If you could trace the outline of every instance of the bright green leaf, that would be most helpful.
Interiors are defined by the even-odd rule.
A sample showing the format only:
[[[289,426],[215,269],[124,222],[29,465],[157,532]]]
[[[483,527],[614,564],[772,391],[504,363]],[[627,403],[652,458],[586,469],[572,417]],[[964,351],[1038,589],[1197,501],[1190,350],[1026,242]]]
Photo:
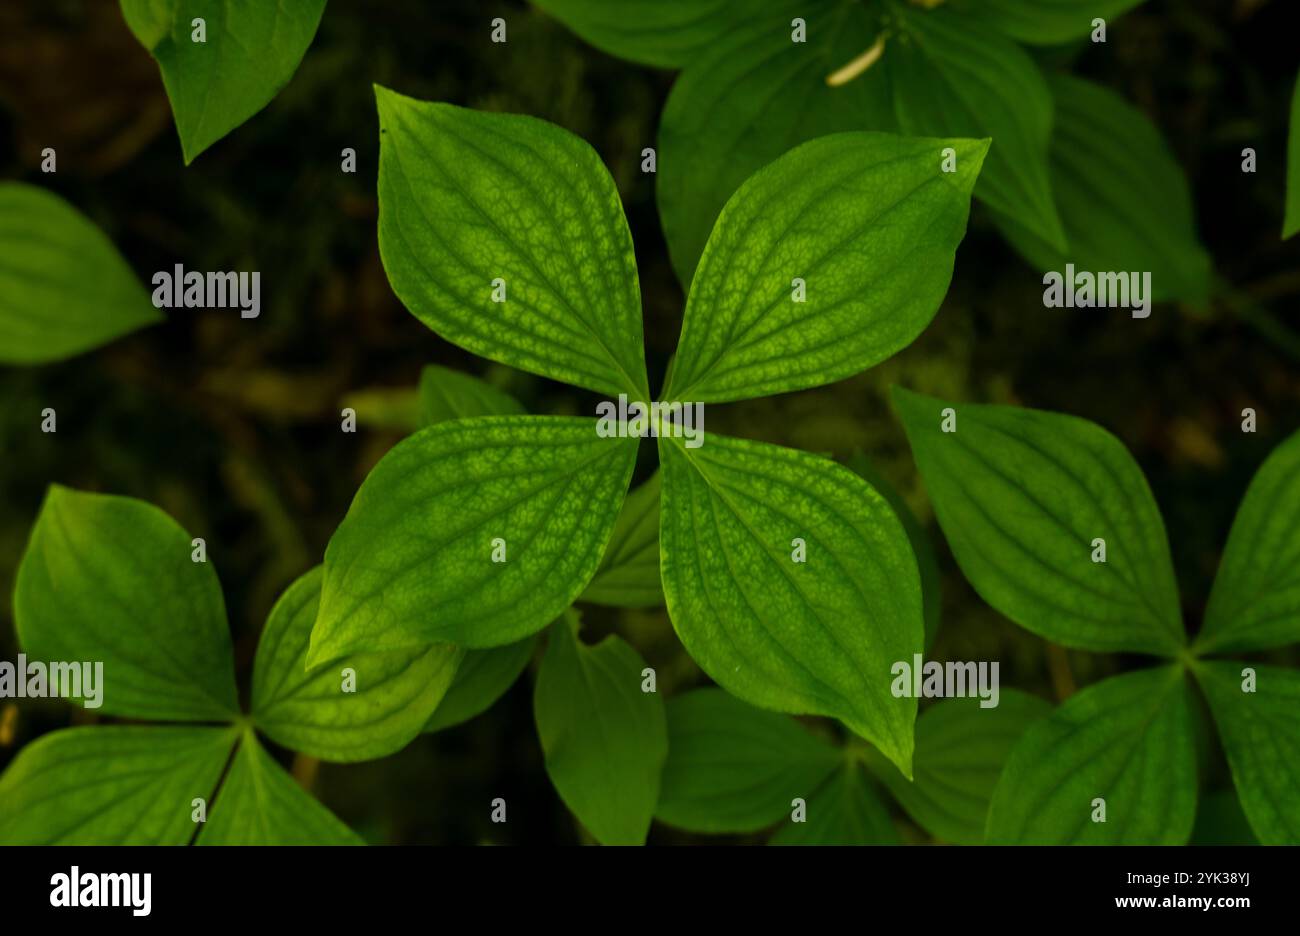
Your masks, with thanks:
[[[475,376],[436,365],[429,365],[421,373],[419,387],[419,409],[421,426],[427,426],[449,420],[498,415],[520,415],[526,412],[522,404],[505,392]]]
[[[1102,652],[1129,651],[1175,656],[1184,644],[1179,597],[1162,518],[1143,474],[1121,442],[1095,424],[1070,416],[1020,407],[954,404],[895,388],[893,395],[940,525],[964,574],[985,601],[1024,628],[1063,645]],[[955,431],[942,431],[950,407]]]
[[[809,798],[842,762],[841,753],[803,728],[791,717],[753,707],[718,688],[704,688],[671,699],[667,706],[669,749],[656,816],[662,822],[691,831],[707,833],[749,833],[774,825],[790,814],[793,798]]]
[[[772,845],[873,845],[897,843],[897,832],[885,806],[858,762],[847,762],[812,797],[806,799],[806,816],[803,822],[788,821],[771,840]]]
[[[807,5],[805,0],[612,0],[533,0],[534,4],[561,22],[587,42],[603,51],[635,63],[666,68],[680,68],[705,53],[738,27],[759,14],[782,24],[788,32],[791,10],[802,11]]]
[[[659,549],[661,476],[657,473],[627,496],[597,573],[578,600],[601,605],[635,608],[661,606],[664,601],[660,576]]]
[[[772,9],[771,0],[756,0],[764,5],[764,18],[754,17],[693,59],[670,91],[660,122],[656,190],[658,206],[673,265],[684,288],[689,289],[697,263],[723,206],[745,180],[793,147],[828,134],[858,130],[895,130],[895,119],[886,70],[878,66],[839,86],[830,87],[826,80],[873,47],[881,30],[876,10],[854,0],[800,0],[797,13],[807,23],[807,42],[791,42],[791,16]]]
[[[584,645],[576,635],[577,616],[568,613],[552,627],[535,687],[534,710],[547,773],[564,802],[600,844],[644,844],[659,795],[661,773],[668,751],[668,738],[663,701],[658,692],[642,692],[644,659],[618,636],[609,636],[595,646]]]
[[[1300,845],[1300,671],[1251,663],[1253,690],[1245,691],[1244,663],[1217,661],[1198,663],[1194,671],[1206,695],[1224,747],[1241,804],[1260,843]]]
[[[424,728],[425,732],[434,732],[466,722],[487,710],[512,686],[531,660],[536,642],[535,635],[512,644],[488,649],[466,651],[451,686]]]
[[[1274,450],[1252,480],[1233,523],[1205,613],[1203,630],[1195,642],[1198,653],[1261,650],[1300,642],[1300,506],[1300,432],[1296,432]]]
[[[21,183],[0,183],[0,364],[34,364],[64,359],[94,348],[162,318],[137,278],[106,235],[70,204],[51,192]]]
[[[616,187],[598,154],[581,139],[554,125],[530,117],[479,112],[446,104],[421,102],[375,86],[381,129],[379,245],[384,266],[394,291],[412,313],[441,336],[477,354],[548,377],[602,392],[648,399],[643,346],[640,292],[633,246]]]
[[[1110,677],[1072,696],[1047,718],[1032,725],[1012,751],[991,801],[987,840],[992,844],[1187,844],[1196,815],[1197,774],[1191,693],[1181,667],[1166,666]],[[1098,800],[1104,800],[1105,822],[1093,819],[1100,814]]]
[[[891,695],[890,667],[896,660],[909,660],[922,648],[923,628],[919,575],[905,532],[885,499],[854,473],[826,459],[791,449],[714,434],[699,449],[687,449],[676,440],[659,439],[664,475],[661,514],[662,575],[670,618],[688,652],[718,684],[743,700],[771,710],[833,716],[876,745],[906,773],[910,773],[916,700]]]
[[[996,707],[982,709],[979,698],[946,699],[927,709],[917,720],[914,782],[908,782],[893,766],[871,750],[868,764],[908,813],[922,827],[940,841],[967,845],[983,844],[990,801],[1008,755],[1029,726],[1052,711],[1050,705],[1039,698],[1014,690],[1002,690]]]
[[[1300,78],[1299,76],[1292,97],[1287,154],[1287,171],[1285,214],[1282,239],[1287,239],[1300,230]]]
[[[306,656],[318,609],[323,571],[319,566],[297,579],[274,605],[259,642],[253,673],[252,712],[256,725],[281,746],[331,761],[348,762],[382,757],[401,749],[417,735],[447,692],[465,650],[446,644],[433,644],[426,648],[362,654],[338,659],[333,665],[307,672]]]
[[[301,787],[264,749],[251,730],[245,733],[215,802],[209,806],[208,818],[195,842],[199,845],[364,845],[357,835]]]
[[[1140,112],[1111,90],[1068,75],[1053,75],[1048,78],[1056,104],[1056,120],[1050,155],[1053,188],[1070,247],[1065,253],[1055,249],[1014,220],[998,215],[997,220],[1008,240],[1038,269],[1064,274],[1068,262],[1081,271],[1131,271],[1151,274],[1151,301],[1181,300],[1203,307],[1209,298],[1210,259],[1196,237],[1191,194],[1187,178],[1155,126]],[[1116,138],[1125,141],[1123,146],[1111,145]]]
[[[120,0],[124,17],[138,40],[158,62],[174,115],[186,164],[265,107],[291,79],[313,39],[325,7],[325,0],[294,0],[290,2],[259,0]],[[205,41],[198,41],[198,18],[202,18]]]
[[[965,233],[972,191],[988,142],[919,139],[864,132],[829,136],[800,146],[755,175],[736,192],[719,218],[692,283],[667,400],[726,401],[807,388],[853,375],[885,359],[912,342],[931,321],[948,288],[956,248]],[[950,147],[957,152],[957,172],[942,172],[943,149]],[[797,296],[795,279],[805,282]]]
[[[29,659],[44,661],[93,661],[104,665],[100,714],[178,721],[224,721],[238,714],[232,650],[220,585],[210,563],[192,561],[191,537],[157,507],[131,498],[85,493],[54,485],[49,490],[18,571],[13,609],[20,642]]]
[[[639,439],[599,437],[592,419],[531,416],[455,420],[425,429],[395,445],[368,476],[328,546],[320,611],[308,660],[312,666],[356,651],[375,652],[445,642],[478,649],[512,643],[546,626],[576,599],[595,573],[628,487]]]
[[[903,526],[917,562],[921,585],[925,633],[925,650],[932,646],[939,626],[942,607],[942,583],[937,559],[931,539],[899,492],[876,470],[862,453],[857,452],[846,461],[846,466],[864,479],[886,499]]]
[[[0,777],[0,844],[151,845],[185,845],[195,836],[192,800],[211,798],[232,751],[236,735],[232,728],[95,726],[64,729],[44,735],[23,748]]]
[[[1109,22],[1137,5],[1143,0],[951,0],[954,9],[973,14],[1001,33],[1028,44],[1053,45],[1090,35],[1094,31],[1093,21],[1098,17]]]
[[[992,138],[993,144],[976,186],[975,195],[1001,214],[1014,218],[1039,237],[1063,251],[1068,243],[1053,199],[1048,166],[1049,142],[1053,126],[1053,97],[1037,65],[1026,52],[976,17],[959,15],[949,10],[927,11],[900,3],[896,8],[903,37],[887,45],[883,59],[890,66],[896,114],[902,131],[911,135]]]

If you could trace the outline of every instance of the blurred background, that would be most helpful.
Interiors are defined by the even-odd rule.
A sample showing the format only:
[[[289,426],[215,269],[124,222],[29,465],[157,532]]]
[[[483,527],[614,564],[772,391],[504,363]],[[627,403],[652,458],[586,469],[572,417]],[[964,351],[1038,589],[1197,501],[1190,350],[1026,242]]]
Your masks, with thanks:
[[[580,390],[490,365],[445,343],[406,312],[388,288],[376,246],[378,130],[371,86],[375,81],[414,97],[539,116],[579,134],[599,150],[621,190],[639,258],[652,381],[661,376],[680,329],[683,295],[670,267],[654,204],[653,177],[640,173],[641,148],[655,145],[658,116],[674,75],[623,63],[594,50],[526,3],[495,0],[330,0],[317,37],[293,80],[269,106],[185,168],[157,66],[125,27],[116,0],[6,0],[0,7],[0,175],[57,190],[106,231],[142,279],[171,266],[262,271],[262,316],[253,324],[227,312],[173,310],[162,324],[60,365],[0,370],[0,658],[17,654],[10,599],[15,571],[46,486],[52,482],[150,500],[204,539],[224,588],[244,690],[263,620],[275,598],[296,576],[318,562],[366,472],[404,434],[402,410],[424,364],[439,363],[489,377],[539,413],[593,414],[595,398]],[[1286,129],[1297,61],[1293,0],[1150,0],[1110,29],[1109,41],[1036,54],[1114,88],[1155,121],[1191,180],[1200,235],[1233,293],[1206,313],[1160,305],[1145,322],[1107,311],[1043,309],[1041,277],[1010,251],[977,203],[945,306],[915,345],[866,374],[825,388],[710,409],[707,429],[845,457],[860,449],[902,493],[934,536],[943,575],[943,615],[933,659],[1001,660],[1001,682],[1058,701],[1079,687],[1145,661],[1054,649],[991,611],[964,582],[938,532],[886,392],[893,382],[959,401],[1012,403],[1067,412],[1096,421],[1123,439],[1148,475],[1168,527],[1190,629],[1196,629],[1236,506],[1267,452],[1300,426],[1300,239],[1280,242]],[[399,843],[576,843],[585,837],[547,782],[533,722],[529,671],[491,711],[465,725],[418,739],[397,756],[341,767],[279,753],[301,781],[369,841]],[[587,639],[618,629],[657,668],[663,693],[708,683],[681,648],[664,611],[585,610]],[[96,717],[79,706],[0,702],[0,769],[37,734]],[[340,432],[340,409],[361,392],[361,431]],[[1207,756],[1206,790],[1229,787],[1220,756]],[[508,825],[492,825],[487,803],[497,795],[511,803]],[[705,841],[655,825],[650,842]],[[57,148],[58,174],[39,173],[39,151]],[[489,42],[492,17],[508,19],[509,43]],[[58,434],[40,433],[40,410],[58,410]],[[1239,171],[1244,146],[1259,152],[1257,175]],[[358,173],[340,173],[342,148],[357,150]],[[1240,411],[1257,409],[1258,433],[1242,434]],[[638,480],[653,469],[653,451],[645,445]],[[1292,647],[1260,658],[1296,664]]]

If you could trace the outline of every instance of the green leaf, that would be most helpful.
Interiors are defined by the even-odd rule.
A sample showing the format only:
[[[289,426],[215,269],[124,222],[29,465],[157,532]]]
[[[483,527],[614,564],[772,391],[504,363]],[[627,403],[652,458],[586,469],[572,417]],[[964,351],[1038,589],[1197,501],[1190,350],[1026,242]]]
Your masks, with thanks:
[[[611,635],[595,646],[586,646],[577,638],[577,617],[570,612],[553,626],[535,685],[534,710],[547,773],[567,806],[600,844],[644,844],[659,795],[661,772],[669,749],[663,699],[657,692],[642,692],[644,659],[621,638]]]
[[[987,603],[1026,629],[1066,646],[1102,652],[1128,651],[1176,656],[1185,642],[1179,598],[1163,522],[1143,474],[1121,442],[1095,424],[1071,416],[1016,407],[948,403],[894,387],[894,398],[938,519],[963,574]],[[956,432],[941,431],[947,408],[952,408]],[[1105,562],[1092,560],[1100,554],[1096,539],[1105,540]]]
[[[434,732],[466,722],[485,711],[510,689],[531,660],[536,641],[535,635],[509,645],[487,649],[466,651],[451,686],[423,729],[427,732]]]
[[[379,241],[382,261],[394,291],[412,313],[442,337],[477,354],[544,376],[609,394],[627,393],[637,400],[649,399],[643,348],[640,292],[632,241],[614,182],[594,149],[560,127],[530,117],[479,112],[446,104],[419,102],[376,85],[381,132]]]
[[[1252,480],[1233,523],[1205,613],[1203,628],[1194,645],[1200,654],[1262,650],[1300,642],[1300,538],[1295,534],[1300,527],[1300,432],[1294,433],[1273,451]]]
[[[534,0],[535,5],[561,22],[584,40],[602,51],[635,63],[665,68],[680,68],[706,52],[738,27],[759,14],[783,23],[788,31],[789,12],[807,6],[802,0],[615,0]]]
[[[21,749],[0,778],[0,845],[185,845],[195,836],[192,800],[211,797],[233,748],[235,733],[232,728],[95,726],[64,729],[44,735]]]
[[[806,803],[807,814],[804,822],[787,821],[771,840],[772,845],[873,845],[897,843],[897,832],[886,808],[858,763],[851,761],[842,766]]]
[[[896,114],[902,131],[911,135],[992,138],[993,144],[974,194],[998,212],[1015,219],[1034,234],[1062,251],[1068,244],[1053,198],[1048,165],[1049,143],[1053,126],[1053,97],[1038,67],[1025,51],[977,18],[958,14],[950,10],[923,11],[901,3],[895,7],[903,37],[888,44],[884,59],[890,66]]]
[[[793,718],[753,707],[716,688],[704,688],[670,699],[667,705],[669,748],[655,817],[664,823],[701,833],[749,833],[770,827],[789,815],[793,798],[810,798],[842,761],[841,753],[800,726]]]
[[[1224,747],[1241,804],[1259,841],[1265,845],[1300,844],[1300,671],[1251,663],[1254,674],[1254,689],[1250,692],[1243,691],[1245,665],[1239,662],[1207,661],[1198,663],[1193,670],[1206,695]]]
[[[746,702],[777,711],[834,716],[877,747],[910,775],[916,700],[891,695],[890,665],[921,651],[923,628],[919,575],[905,532],[885,499],[854,473],[826,459],[795,450],[714,434],[699,449],[686,449],[677,439],[659,439],[664,475],[661,514],[662,575],[670,618],[688,652],[717,683]],[[806,562],[796,562],[797,539],[803,540]]]
[[[1107,678],[1072,696],[1049,717],[1031,726],[1013,749],[993,796],[989,814],[988,841],[992,844],[1187,844],[1196,815],[1197,775],[1191,694],[1180,666],[1164,666]],[[1105,800],[1105,822],[1093,821],[1098,797]]]
[[[195,844],[202,845],[354,845],[365,844],[356,834],[309,794],[265,751],[251,730],[246,730],[221,789]]]
[[[1028,44],[1055,45],[1090,35],[1093,30],[1093,19],[1100,18],[1109,21],[1138,5],[1143,0],[951,0],[954,9],[973,14],[1001,33]]]
[[[426,648],[362,654],[337,660],[334,665],[308,673],[305,659],[319,603],[323,570],[318,566],[296,580],[273,606],[258,646],[253,672],[252,713],[255,724],[276,742],[288,748],[331,761],[350,762],[386,756],[400,749],[416,737],[447,692],[465,651],[448,644],[434,644]]]
[[[313,39],[325,7],[325,0],[294,0],[290,3],[257,0],[120,0],[125,19],[138,40],[157,61],[172,106],[186,164],[265,107],[291,79]],[[197,18],[203,18],[206,41],[195,41]]]
[[[51,192],[21,183],[0,183],[0,364],[36,364],[64,359],[100,346],[141,327],[163,319],[136,276],[105,234],[70,204]]]
[[[938,840],[955,844],[983,844],[990,801],[1008,755],[1028,727],[1052,711],[1050,704],[1036,697],[1010,689],[1002,691],[996,707],[981,708],[979,698],[945,699],[923,712],[917,720],[913,783],[906,780],[896,769],[873,750],[868,753],[868,765],[914,820]]]
[[[375,652],[447,642],[476,649],[513,643],[543,628],[574,601],[593,577],[627,491],[639,438],[599,438],[593,419],[529,416],[479,418],[438,424],[404,439],[385,456],[366,479],[327,549],[321,607],[308,656],[312,666],[356,651]]]
[[[696,266],[718,216],[732,194],[757,171],[797,145],[829,134],[857,130],[893,131],[896,127],[886,69],[877,66],[837,88],[828,86],[827,79],[875,45],[881,29],[877,11],[853,0],[800,0],[797,13],[807,24],[807,42],[792,43],[791,16],[774,11],[760,19],[754,16],[693,59],[671,89],[660,121],[656,190],[658,206],[673,265],[684,288],[690,287]]]
[[[727,401],[813,387],[853,375],[885,359],[912,342],[931,321],[949,287],[955,250],[965,233],[970,197],[988,142],[915,139],[872,133],[832,135],[800,146],[755,175],[736,192],[718,220],[692,283],[667,400]],[[944,148],[957,151],[957,172],[941,171]],[[796,302],[795,279],[806,282],[806,296]]]
[[[428,426],[449,420],[498,415],[522,415],[527,411],[515,398],[480,378],[440,366],[430,365],[422,370],[419,383],[419,409],[421,426]]]
[[[1258,841],[1243,810],[1237,793],[1231,789],[1201,795],[1196,822],[1190,845],[1259,845]]]
[[[659,542],[661,479],[658,471],[643,484],[630,492],[624,503],[597,573],[578,600],[601,605],[635,608],[662,606],[664,602],[659,565]]]
[[[1283,239],[1288,239],[1300,230],[1300,77],[1298,77],[1292,99],[1287,152],[1287,170],[1285,215],[1283,227]]]
[[[86,493],[51,485],[17,573],[13,608],[20,642],[29,659],[44,661],[91,661],[104,664],[100,714],[177,721],[225,721],[238,714],[232,650],[221,589],[210,563],[192,561],[191,537],[165,513],[149,504],[130,498]]]
[[[1156,127],[1140,112],[1107,88],[1067,75],[1053,75],[1048,78],[1056,104],[1056,118],[1050,154],[1053,189],[1070,247],[1064,254],[1028,231],[1021,223],[1001,215],[995,216],[1008,241],[1038,269],[1063,273],[1070,262],[1079,270],[1144,272],[1151,274],[1151,301],[1182,300],[1202,307],[1209,301],[1210,258],[1197,239],[1189,183]],[[1117,138],[1125,141],[1122,147],[1107,144]]]
[[[939,626],[942,607],[942,583],[937,559],[931,539],[899,492],[876,470],[862,453],[857,452],[846,461],[846,466],[860,476],[886,499],[903,526],[917,562],[921,585],[925,636],[924,648],[928,650],[933,644]]]

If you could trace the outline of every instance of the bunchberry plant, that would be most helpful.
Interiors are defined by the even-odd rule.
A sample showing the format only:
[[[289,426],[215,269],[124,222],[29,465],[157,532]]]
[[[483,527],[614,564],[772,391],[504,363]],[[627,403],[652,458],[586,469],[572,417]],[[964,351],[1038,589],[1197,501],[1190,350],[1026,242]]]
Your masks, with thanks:
[[[153,305],[146,290],[107,236],[79,211],[62,198],[39,187],[14,182],[0,183],[0,364],[38,364],[65,359],[100,346],[137,329],[161,321],[162,315]]]
[[[595,576],[627,491],[641,435],[655,434],[661,469],[660,568],[669,616],[687,651],[719,685],[759,707],[838,718],[909,773],[916,700],[892,696],[884,673],[923,644],[922,600],[915,558],[899,520],[882,496],[852,471],[808,453],[710,433],[692,448],[673,429],[680,411],[654,425],[621,416],[618,433],[602,434],[595,419],[521,415],[464,419],[432,426],[399,443],[370,473],[327,548],[320,610],[308,657],[313,665],[353,651],[416,647],[436,640],[478,650],[518,642],[560,617]],[[377,87],[381,129],[379,244],[388,280],[407,308],[446,339],[497,361],[646,406],[650,396],[642,345],[639,287],[631,240],[613,182],[593,150],[576,137],[539,120],[416,101]],[[693,406],[803,389],[850,376],[904,348],[929,323],[945,293],[988,141],[916,139],[864,132],[834,135],[803,145],[762,170],[737,191],[718,220],[688,297],[682,334],[660,402]]]
[[[264,0],[120,0],[123,15],[132,32],[158,63],[171,105],[186,164],[264,108],[292,77],[316,33],[327,0],[299,0],[268,2]]]
[[[1051,711],[1050,704],[1025,693],[1004,690],[998,707],[984,709],[973,699],[945,699],[925,711],[917,720],[913,779],[909,780],[875,750],[853,740],[837,745],[810,731],[789,716],[757,709],[715,688],[692,690],[667,702],[669,751],[656,818],[671,826],[708,834],[752,834],[780,825],[770,841],[774,844],[894,844],[900,840],[880,788],[888,790],[911,818],[938,841],[959,844],[983,843],[988,804],[1008,753],[1027,728]]]
[[[1136,6],[1139,0],[1061,0],[1048,3],[998,0],[533,0],[594,46],[634,62],[682,71],[668,98],[660,123],[656,182],[660,214],[673,262],[682,283],[689,285],[715,219],[731,193],[756,170],[801,142],[836,131],[873,130],[928,136],[992,138],[993,144],[975,191],[1012,245],[1042,270],[1062,270],[1068,261],[1085,270],[1149,270],[1156,299],[1177,299],[1203,305],[1209,294],[1209,259],[1197,241],[1187,180],[1153,125],[1118,95],[1090,82],[1045,72],[1023,47],[1104,38],[1107,19]]]
[[[319,566],[295,581],[273,607],[257,648],[248,713],[241,712],[223,596],[202,540],[194,540],[163,511],[135,499],[78,492],[57,486],[50,488],[19,569],[13,601],[21,648],[31,661],[95,661],[103,666],[96,712],[131,720],[129,725],[76,727],[47,734],[22,750],[0,778],[0,842],[107,844],[361,844],[361,839],[299,786],[258,741],[258,731],[288,749],[331,761],[351,762],[389,755],[416,737],[446,692],[464,651],[443,644],[412,651],[359,653],[309,674],[304,662],[322,580]]]
[[[953,404],[897,389],[895,398],[937,517],[962,572],[986,602],[1020,626],[1062,646],[1098,652],[1143,654],[1163,658],[1164,664],[1104,679],[1065,701],[1049,718],[1029,730],[1013,751],[994,795],[989,817],[989,841],[1008,843],[1187,843],[1197,814],[1198,748],[1202,717],[1189,676],[1199,685],[1215,721],[1244,812],[1261,843],[1300,843],[1300,790],[1295,783],[1295,751],[1300,748],[1300,671],[1222,658],[1225,654],[1256,653],[1300,642],[1300,432],[1283,442],[1258,470],[1236,515],[1197,637],[1189,643],[1164,524],[1145,477],[1122,443],[1094,424],[1074,417],[1017,407]]]

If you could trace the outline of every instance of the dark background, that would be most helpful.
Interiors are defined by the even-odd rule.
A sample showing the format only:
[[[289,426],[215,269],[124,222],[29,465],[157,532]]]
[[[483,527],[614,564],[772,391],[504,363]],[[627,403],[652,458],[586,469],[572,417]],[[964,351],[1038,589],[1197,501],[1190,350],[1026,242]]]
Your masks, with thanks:
[[[339,410],[354,391],[411,391],[424,364],[437,362],[492,377],[539,413],[593,412],[583,391],[490,365],[445,343],[404,310],[386,283],[376,245],[378,131],[371,86],[374,81],[414,97],[542,116],[583,136],[602,154],[622,193],[639,257],[651,374],[661,374],[679,332],[683,296],[670,267],[640,149],[654,145],[659,112],[674,75],[623,63],[596,51],[521,1],[330,0],[318,34],[291,84],[264,110],[185,167],[156,65],[125,27],[116,0],[5,0],[0,6],[0,179],[19,179],[57,190],[108,232],[142,280],[171,267],[262,271],[262,317],[249,323],[230,311],[170,311],[165,323],[58,366],[0,369],[0,657],[17,654],[10,599],[16,566],[48,483],[142,497],[170,512],[192,535],[204,537],[224,588],[244,688],[265,614],[284,586],[317,561],[365,474],[402,433],[368,426],[353,436],[340,431]],[[1089,417],[1121,437],[1146,471],[1166,519],[1190,628],[1196,630],[1232,516],[1251,476],[1272,448],[1300,426],[1300,239],[1280,242],[1286,133],[1300,22],[1293,0],[1153,0],[1109,25],[1109,42],[1041,53],[1042,59],[1114,87],[1156,121],[1191,180],[1200,234],[1235,298],[1216,300],[1208,315],[1164,304],[1145,322],[1109,311],[1043,309],[1041,279],[1004,244],[977,204],[946,303],[915,345],[870,372],[825,388],[711,409],[708,429],[844,456],[861,448],[898,487],[934,533],[944,575],[944,611],[934,658],[1001,660],[1002,683],[1059,701],[1076,687],[1145,661],[1054,649],[988,609],[963,580],[938,534],[886,391],[894,382],[959,401],[1016,403]],[[339,767],[284,755],[297,776],[368,840],[399,843],[574,842],[585,838],[546,780],[531,714],[531,676],[527,673],[490,713],[377,762]],[[667,694],[707,681],[680,648],[665,613],[589,610],[592,633],[616,627],[646,655]],[[0,768],[33,736],[96,716],[66,703],[30,704],[7,716],[0,700]],[[1221,757],[1209,755],[1205,789],[1229,788]],[[488,822],[491,797],[510,801],[508,825]],[[1260,415],[1257,435],[1240,432],[1240,410],[1251,405]],[[42,147],[58,149],[58,174],[38,172]],[[488,41],[493,16],[508,19],[508,44]],[[58,410],[58,434],[40,433],[40,410]],[[1242,147],[1258,150],[1258,174],[1240,172]],[[340,173],[342,148],[356,148],[358,173]],[[694,840],[656,825],[651,842]],[[1295,648],[1263,657],[1296,663]]]

